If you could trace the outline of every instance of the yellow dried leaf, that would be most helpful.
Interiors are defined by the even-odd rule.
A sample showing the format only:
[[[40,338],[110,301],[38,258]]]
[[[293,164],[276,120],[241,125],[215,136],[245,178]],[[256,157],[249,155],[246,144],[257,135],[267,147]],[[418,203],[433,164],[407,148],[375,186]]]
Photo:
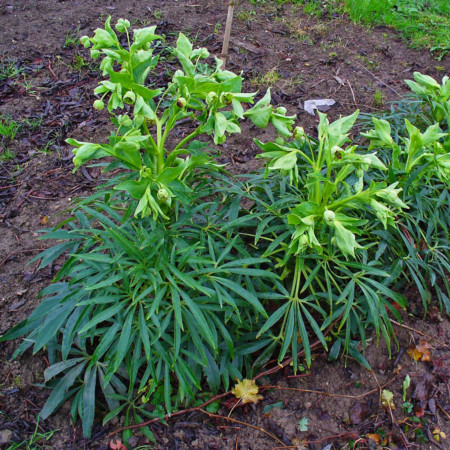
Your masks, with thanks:
[[[421,360],[422,361],[431,361],[431,353],[429,349],[431,348],[431,344],[424,339],[420,339],[418,345],[411,345],[408,349],[408,354],[413,360],[417,361]]]
[[[391,391],[387,390],[383,390],[381,395],[381,399],[382,405],[387,409],[395,410],[395,405],[393,401],[394,394]]]
[[[238,382],[232,390],[232,394],[237,398],[240,399],[242,404],[251,403],[257,404],[259,400],[263,399],[263,396],[257,394],[259,389],[254,380],[242,379],[244,380]]]
[[[433,431],[433,437],[435,441],[440,442],[441,439],[446,439],[446,434],[439,429],[440,428],[435,428]]]
[[[373,440],[376,444],[380,444],[381,440],[381,439],[380,435],[376,434],[367,434],[366,437]]]

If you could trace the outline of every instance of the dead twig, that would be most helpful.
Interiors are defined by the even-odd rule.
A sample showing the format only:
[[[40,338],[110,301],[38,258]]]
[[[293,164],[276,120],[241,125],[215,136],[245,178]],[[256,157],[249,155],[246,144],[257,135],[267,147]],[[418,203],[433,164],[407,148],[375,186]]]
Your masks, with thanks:
[[[439,442],[437,442],[430,430],[428,425],[426,425],[426,429],[428,440],[429,438],[430,443],[441,450],[445,449],[444,448]]]
[[[448,420],[450,420],[450,415],[440,404],[436,399],[436,404],[441,411],[443,412],[447,419]]]
[[[320,443],[329,440],[341,439],[352,440],[359,438],[359,435],[355,433],[351,432],[347,432],[341,434],[335,435],[331,435],[317,440],[311,441],[302,441],[299,445],[293,446],[285,446],[287,445],[272,448],[272,450],[291,449],[298,449],[300,444],[300,446],[312,445]]]
[[[0,262],[0,267],[4,265],[11,257],[18,254],[31,252],[38,251],[42,251],[42,249],[25,249],[27,250],[23,250],[12,252],[9,254],[8,254],[6,258]]]
[[[400,327],[408,330],[418,334],[432,341],[436,342],[440,345],[446,348],[450,347],[449,346],[441,341],[420,331],[395,321],[392,319],[390,319],[390,322]]]
[[[1,190],[11,189],[9,188],[20,186],[21,183],[16,183],[18,184],[14,184],[6,186],[0,187],[0,191]]]
[[[23,203],[31,194],[33,192],[33,188],[32,188],[19,203],[17,206],[18,209]]]
[[[346,80],[351,92],[353,100],[355,106],[357,106],[357,104],[355,94],[352,88],[351,84],[349,80]]]
[[[58,78],[55,73],[51,67],[50,62],[49,62],[47,67],[52,75],[55,79],[56,80],[58,80]]]
[[[362,107],[376,111],[379,111],[379,108],[375,108],[369,105],[362,105]],[[338,102],[342,105],[350,106],[354,106],[354,104],[352,103],[348,103],[339,101],[341,102]]]
[[[211,403],[221,398],[231,395],[231,390],[213,397],[199,406],[183,410],[177,411],[171,414],[167,414],[164,418],[166,421],[173,417],[184,414],[197,411],[213,416],[212,414],[202,409]],[[120,428],[115,430],[108,435],[109,438],[125,430],[144,427],[162,420],[159,418],[155,418],[148,421]],[[286,359],[281,363],[257,375],[254,379],[255,380],[270,374],[275,373],[289,365],[293,359],[292,357]],[[330,325],[324,333],[324,337],[326,337],[334,326],[336,322],[341,319],[339,317]],[[319,340],[310,345],[311,349],[321,345],[321,341]],[[304,354],[304,350],[302,350],[297,353],[296,358]],[[222,418],[226,420],[231,419],[221,416],[217,416],[218,418]],[[236,421],[234,418],[230,421]],[[250,424],[245,424],[253,427]],[[324,394],[319,392],[317,393]]]
[[[191,412],[193,412],[205,407],[211,403],[219,399],[227,396],[231,394],[231,391],[229,391],[218,395],[210,399],[197,407],[195,407],[183,410],[177,411],[171,414],[167,414],[164,418],[165,421],[173,417]],[[110,433],[107,437],[111,437],[125,430],[144,427],[149,425],[160,421],[160,418],[155,418],[148,421],[143,422],[139,424],[132,425],[120,428]]]
[[[325,78],[318,81],[318,82],[312,85],[309,89],[311,90],[315,87],[317,86],[323,82],[328,80],[329,79]]]
[[[221,394],[209,400],[202,405],[198,407],[194,407],[186,410],[176,412],[170,415],[166,415],[164,419],[166,420],[172,417],[190,412],[198,412],[206,415],[212,418],[219,420],[223,420],[228,421],[255,429],[267,435],[279,443],[284,444],[281,440],[261,427],[254,425],[229,417],[211,413],[201,408],[218,399],[230,394],[230,392],[226,392],[228,393]],[[151,420],[138,424],[121,428],[116,430],[108,435],[109,438],[116,434],[125,430],[136,428],[141,428],[147,426],[160,420],[159,417]]]
[[[369,70],[363,65],[357,61],[355,61],[360,67],[368,73],[375,79],[381,83],[398,96],[401,97],[401,95],[394,89],[388,85]]]
[[[270,433],[266,430],[261,427],[244,422],[238,420],[230,417],[227,417],[211,413],[205,410],[198,408],[197,407],[197,411],[207,415],[208,416],[212,418],[219,419],[221,419],[233,422],[242,425],[255,429],[271,437],[271,438],[284,445],[284,443],[274,435]]]
[[[390,380],[383,385],[366,392],[365,394],[355,395],[335,394],[321,391],[298,388],[287,387],[276,385],[267,385],[262,387],[264,390],[269,389],[274,389],[292,391],[300,392],[305,393],[310,393],[329,397],[336,398],[344,398],[356,400],[363,398],[375,393],[393,383],[397,378],[396,376]]]

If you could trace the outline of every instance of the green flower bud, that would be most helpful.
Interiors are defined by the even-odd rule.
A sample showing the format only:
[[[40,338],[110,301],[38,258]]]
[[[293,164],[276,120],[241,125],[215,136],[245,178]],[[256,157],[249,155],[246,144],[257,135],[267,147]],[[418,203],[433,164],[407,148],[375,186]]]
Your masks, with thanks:
[[[140,177],[145,178],[152,178],[153,174],[152,169],[149,167],[142,167],[140,170]]]
[[[85,48],[89,48],[91,44],[91,43],[88,36],[83,36],[80,38],[80,42],[84,47]]]
[[[216,99],[217,98],[217,94],[214,92],[210,92],[206,97],[206,101],[208,105],[212,104]]]
[[[94,58],[94,60],[98,59],[100,55],[100,51],[98,50],[91,50],[91,56],[93,60]]]
[[[116,25],[116,29],[120,32],[122,33],[126,31],[130,26],[130,22],[128,20],[120,18],[117,23]]]
[[[201,59],[205,59],[209,57],[210,55],[209,51],[205,48],[201,48],[201,50],[199,56]]]
[[[305,134],[304,128],[302,127],[296,126],[298,127],[295,127],[293,134],[294,139],[302,138]]]
[[[325,210],[324,215],[323,214],[325,221],[330,222],[332,222],[335,218],[335,213],[333,211],[329,210]]]
[[[132,121],[128,115],[119,115],[118,118],[118,122],[120,126],[129,127],[133,126],[132,125]]]
[[[128,91],[123,97],[123,101],[128,104],[132,104],[135,102],[136,98],[136,96],[134,92],[132,91]]]
[[[364,172],[363,169],[360,168],[356,170],[356,175],[359,179],[360,178],[364,176]]]
[[[306,217],[300,218],[301,222],[310,227],[313,227],[315,224],[315,216],[311,215]]]
[[[299,250],[303,250],[305,247],[309,246],[308,238],[306,234],[303,234],[299,239]]]
[[[163,202],[167,202],[168,198],[169,200],[169,195],[167,190],[163,188],[158,190],[157,195],[158,200],[162,201]]]
[[[93,107],[98,110],[103,110],[105,105],[104,106],[104,102],[101,100],[100,99],[96,100],[93,104]]]

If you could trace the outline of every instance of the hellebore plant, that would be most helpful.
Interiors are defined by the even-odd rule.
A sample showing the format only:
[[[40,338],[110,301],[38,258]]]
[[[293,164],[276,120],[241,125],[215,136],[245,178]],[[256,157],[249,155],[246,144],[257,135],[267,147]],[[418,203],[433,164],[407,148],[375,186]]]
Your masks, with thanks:
[[[399,187],[403,189],[402,200],[409,205],[408,211],[399,214],[399,226],[391,233],[386,233],[386,254],[382,257],[400,261],[398,266],[402,268],[397,274],[400,289],[407,283],[414,283],[417,287],[422,301],[423,311],[427,311],[434,293],[438,299],[441,307],[450,313],[450,284],[447,277],[450,270],[449,230],[450,226],[450,143],[448,130],[450,106],[450,80],[444,76],[441,86],[431,77],[414,72],[414,81],[405,80],[413,91],[414,95],[401,105],[401,113],[392,115],[386,119],[373,117],[374,129],[362,134],[369,140],[369,149],[378,149],[390,163],[388,180],[397,182]],[[400,257],[406,253],[409,257]]]
[[[408,199],[417,192],[408,177],[420,173],[426,179],[448,184],[448,155],[442,141],[445,136],[435,124],[423,132],[407,122],[408,135],[394,141],[387,121],[374,119],[375,128],[365,135],[371,142],[369,150],[350,143],[349,135],[359,113],[331,122],[321,113],[317,139],[306,136],[302,128],[293,128],[295,116],[286,116],[286,108],[271,106],[270,90],[254,105],[256,93],[242,93],[242,76],[221,69],[222,62],[215,58],[215,67],[205,74],[203,61],[211,57],[205,48],[196,49],[181,32],[172,51],[180,66],[164,88],[150,84],[161,39],[153,26],[129,32],[130,22],[120,18],[113,31],[108,17],[104,29],[97,29],[94,36],[80,38],[94,59],[102,58],[100,66],[105,79],[96,89],[95,109],[107,107],[117,128],[105,144],[67,140],[74,148],[74,169],[91,161],[109,157],[99,164],[116,173],[89,198],[79,199],[70,217],[42,237],[59,242],[36,257],[44,268],[63,256],[65,261],[51,284],[41,292],[41,303],[31,315],[0,338],[1,342],[27,335],[13,356],[46,348],[50,365],[43,375],[52,391],[40,415],[44,419],[70,398],[72,419],[82,418],[84,436],[91,436],[97,405],[108,411],[104,423],[123,413],[125,426],[164,416],[182,406],[197,401],[200,389],[205,400],[233,380],[251,376],[277,352],[279,362],[290,352],[297,371],[299,349],[303,347],[307,366],[312,362],[310,335],[315,334],[326,350],[333,339],[328,358],[335,360],[342,350],[368,367],[354,339],[366,340],[366,329],[372,327],[385,338],[388,348],[393,334],[389,314],[400,320],[397,308],[407,306],[404,297],[390,289],[412,253],[395,243],[399,217],[408,217]],[[207,154],[207,135],[217,146],[224,143],[228,135],[241,132],[240,122],[246,118],[261,129],[273,124],[279,135],[274,142],[255,141],[267,163],[264,174],[246,175],[243,182],[217,172],[224,170]],[[447,82],[439,89],[425,78],[434,95],[445,95]],[[139,428],[149,440],[155,440],[149,427]]]
[[[242,76],[220,69],[222,62],[216,58],[216,69],[209,75],[199,73],[199,62],[211,56],[205,48],[194,49],[187,37],[181,33],[173,51],[182,68],[176,71],[166,89],[152,89],[146,86],[147,75],[157,66],[158,56],[154,55],[153,43],[162,38],[155,34],[155,26],[134,31],[132,40],[128,30],[130,26],[129,21],[120,19],[116,26],[118,32],[126,35],[126,47],[121,45],[119,37],[111,27],[109,18],[104,29],[97,29],[93,38],[80,38],[85,47],[91,48],[92,58],[104,57],[99,67],[109,79],[100,83],[95,92],[103,97],[94,103],[94,108],[103,109],[105,99],[109,96],[107,107],[110,112],[127,109],[129,113],[116,116],[117,132],[111,136],[109,144],[97,144],[80,142],[71,138],[66,141],[76,147],[74,161],[76,168],[89,161],[112,155],[120,164],[133,172],[129,179],[117,185],[114,189],[127,191],[132,198],[139,200],[134,215],[168,218],[169,211],[174,209],[173,201],[189,202],[191,188],[188,181],[196,169],[207,166],[209,170],[219,168],[203,150],[207,145],[194,140],[199,134],[213,135],[215,145],[224,143],[227,134],[240,133],[239,121],[247,117],[259,127],[265,127],[270,122],[289,131],[294,117],[285,117],[285,110],[274,110],[270,102],[270,92],[252,108],[245,111],[243,105],[253,103],[256,93],[242,93]],[[191,119],[192,131],[181,140],[172,140],[173,132],[182,120],[185,126],[186,119]]]
[[[439,124],[445,121],[447,130],[448,132],[450,129],[450,79],[448,76],[444,76],[440,85],[439,83],[431,77],[415,71],[414,76],[415,81],[409,80],[405,80],[406,83],[415,95],[421,99],[429,108],[431,113],[432,121]],[[450,149],[450,141],[447,137],[446,146],[448,152]]]
[[[295,128],[292,140],[280,137],[274,142],[263,143],[255,139],[256,144],[265,152],[258,156],[267,160],[266,173],[267,180],[262,191],[256,181],[248,191],[256,204],[252,212],[260,221],[256,233],[255,244],[266,248],[262,257],[273,259],[276,267],[281,270],[286,290],[285,301],[279,301],[279,306],[261,329],[260,334],[272,329],[273,339],[281,345],[279,361],[283,359],[290,348],[294,357],[294,368],[297,367],[296,355],[300,337],[305,350],[308,365],[311,360],[307,323],[327,349],[323,330],[335,320],[339,322],[338,333],[345,326],[344,349],[364,363],[364,358],[351,346],[350,335],[357,333],[364,339],[365,333],[362,318],[373,325],[378,333],[382,332],[388,343],[393,332],[387,311],[399,316],[387,298],[405,307],[406,303],[403,297],[388,288],[389,272],[373,261],[373,249],[382,241],[374,232],[378,229],[396,228],[395,217],[406,206],[398,196],[400,190],[395,182],[390,185],[373,179],[377,172],[386,172],[387,168],[374,152],[367,152],[355,145],[348,145],[348,135],[358,116],[358,112],[331,123],[321,112],[317,139],[307,137],[302,128]],[[272,175],[277,172],[289,179],[289,184],[273,185]],[[334,357],[339,353],[341,342],[338,338],[332,353]]]
[[[294,118],[285,116],[285,109],[271,107],[270,93],[246,111],[243,105],[253,103],[256,93],[241,93],[242,76],[220,69],[221,61],[216,60],[216,67],[210,75],[198,73],[199,61],[210,56],[206,49],[194,49],[186,36],[180,34],[173,52],[181,65],[165,88],[148,87],[147,79],[157,64],[155,26],[134,31],[131,39],[128,20],[119,20],[114,31],[108,18],[104,29],[96,29],[94,37],[80,39],[96,58],[103,57],[100,67],[107,79],[101,82],[95,92],[102,97],[93,104],[98,110],[107,105],[117,127],[106,145],[67,139],[74,147],[74,169],[90,161],[112,156],[106,169],[122,169],[87,199],[79,200],[71,217],[42,237],[60,241],[37,257],[45,268],[63,254],[67,257],[52,285],[42,291],[42,302],[29,318],[10,330],[1,340],[27,336],[14,355],[19,355],[31,347],[35,353],[47,347],[51,366],[45,371],[45,381],[54,388],[41,413],[44,420],[68,398],[72,398],[71,418],[81,417],[85,437],[91,434],[97,403],[109,410],[105,422],[123,411],[126,425],[143,422],[144,418],[159,417],[194,399],[205,377],[212,393],[222,385],[228,390],[230,380],[243,377],[252,355],[269,343],[267,338],[255,340],[261,321],[268,316],[262,302],[273,298],[278,276],[267,268],[268,260],[250,253],[237,227],[222,227],[239,216],[239,197],[223,196],[223,189],[215,175],[220,168],[205,151],[206,143],[194,140],[198,136],[212,135],[215,145],[225,142],[227,134],[240,133],[239,121],[247,117],[258,127],[273,125],[287,135]],[[180,139],[175,131],[181,121],[193,124],[191,131]],[[151,440],[153,435],[147,426],[140,429]]]

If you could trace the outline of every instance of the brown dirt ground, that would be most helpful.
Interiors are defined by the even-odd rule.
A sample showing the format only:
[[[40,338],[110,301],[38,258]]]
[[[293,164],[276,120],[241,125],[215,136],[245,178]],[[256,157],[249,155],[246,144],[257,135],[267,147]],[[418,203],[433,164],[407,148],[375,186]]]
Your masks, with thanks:
[[[0,79],[0,115],[10,116],[22,124],[15,141],[0,143],[15,153],[15,158],[0,165],[0,334],[26,317],[37,304],[37,294],[51,279],[58,267],[38,273],[36,264],[26,264],[46,243],[37,240],[37,230],[56,224],[73,197],[85,195],[98,183],[99,173],[89,168],[72,175],[70,150],[63,140],[69,136],[96,142],[109,134],[108,115],[92,111],[93,91],[99,77],[85,50],[72,44],[68,38],[92,33],[108,16],[129,18],[134,27],[155,23],[170,43],[180,30],[217,55],[221,51],[223,28],[226,17],[226,2],[219,0],[102,1],[26,0],[0,0],[0,65],[3,70],[15,68],[16,75]],[[264,380],[265,384],[324,392],[331,395],[270,388],[264,392],[264,400],[253,408],[234,410],[232,417],[267,431],[292,448],[328,449],[349,447],[349,442],[358,440],[357,448],[377,448],[363,436],[380,431],[392,439],[391,448],[404,448],[406,440],[416,447],[432,448],[441,444],[420,443],[420,431],[428,438],[436,427],[442,429],[450,443],[448,375],[448,320],[405,317],[405,325],[433,337],[432,362],[414,362],[405,351],[410,344],[421,337],[417,332],[398,327],[399,346],[390,360],[383,342],[370,345],[365,355],[375,371],[369,372],[350,360],[331,364],[323,353],[317,353],[308,376],[294,377],[290,369]],[[384,27],[369,29],[351,23],[344,17],[322,17],[318,19],[304,14],[301,8],[273,4],[257,7],[241,0],[233,26],[229,69],[244,74],[245,90],[264,91],[270,84],[274,101],[287,107],[289,114],[298,114],[298,123],[313,134],[317,119],[304,113],[302,106],[306,99],[331,98],[337,102],[328,112],[332,119],[359,109],[365,112],[378,110],[407,92],[404,81],[416,70],[440,79],[450,68],[449,57],[438,63],[427,51],[411,51],[396,32]],[[10,430],[16,443],[28,438],[35,427],[37,415],[49,392],[34,385],[42,382],[46,361],[43,354],[25,356],[18,361],[8,362],[16,343],[0,344],[0,433]],[[158,449],[274,449],[282,445],[261,431],[246,425],[209,419],[196,412],[169,421],[169,426],[154,426]],[[45,448],[59,449],[107,449],[110,441],[106,435],[121,425],[119,421],[104,427],[96,425],[92,440],[82,439],[80,425],[71,425],[65,404],[59,412],[40,425],[40,431],[58,430]],[[257,150],[251,138],[268,139],[271,133],[245,126],[242,134],[227,141],[222,150],[221,162],[228,163],[232,172],[245,173],[257,167],[254,157]],[[422,426],[407,421],[402,409],[402,383],[406,373],[411,376],[415,413],[424,413]],[[380,406],[379,387],[389,382],[396,408],[392,416]],[[138,431],[132,439],[132,448],[147,444]],[[297,422],[307,416],[309,430],[301,432]],[[263,413],[265,406],[281,402],[282,406]],[[218,414],[228,415],[223,405]],[[411,303],[419,303],[413,292]]]

